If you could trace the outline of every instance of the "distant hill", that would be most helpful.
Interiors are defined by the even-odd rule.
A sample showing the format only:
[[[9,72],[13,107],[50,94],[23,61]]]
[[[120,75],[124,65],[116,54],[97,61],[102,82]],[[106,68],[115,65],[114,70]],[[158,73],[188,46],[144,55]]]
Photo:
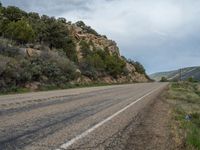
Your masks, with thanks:
[[[180,73],[181,71],[182,80],[187,80],[187,79],[192,77],[194,79],[198,81],[200,81],[200,66],[196,66],[198,67],[190,67],[184,68],[180,70],[181,69],[166,72],[162,72],[156,73],[150,75],[150,78],[155,80],[158,81],[163,77],[165,77],[169,80],[176,80],[180,79]]]

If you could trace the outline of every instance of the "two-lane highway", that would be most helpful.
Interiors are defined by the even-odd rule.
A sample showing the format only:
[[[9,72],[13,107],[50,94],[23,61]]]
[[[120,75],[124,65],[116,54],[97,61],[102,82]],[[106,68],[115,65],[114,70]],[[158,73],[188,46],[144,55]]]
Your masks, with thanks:
[[[63,90],[22,94],[2,96],[0,96],[0,149],[3,150],[23,149],[30,150],[42,150],[57,149],[61,150],[66,149],[112,149],[112,146],[115,141],[115,135],[120,131],[124,130],[128,124],[132,122],[137,114],[144,109],[150,102],[154,100],[157,96],[167,84],[165,83],[143,83],[139,84],[133,84],[86,88]],[[121,150],[120,146],[117,147]]]

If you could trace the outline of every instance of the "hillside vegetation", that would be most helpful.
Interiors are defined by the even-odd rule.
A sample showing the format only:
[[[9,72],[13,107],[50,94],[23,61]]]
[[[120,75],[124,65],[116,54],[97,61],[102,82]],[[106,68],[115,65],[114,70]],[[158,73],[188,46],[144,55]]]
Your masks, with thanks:
[[[157,81],[160,81],[162,77],[164,77],[168,80],[171,81],[175,81],[180,80],[180,74],[181,76],[181,80],[187,81],[186,80],[200,81],[200,67],[187,67],[189,68],[185,68],[177,70],[165,72],[161,72],[150,75],[150,79],[151,78]]]
[[[63,18],[55,18],[33,12],[28,13],[13,6],[3,7],[0,2],[0,88],[0,92],[4,92],[15,91],[20,88],[26,88],[35,90],[45,86],[65,87],[66,84],[89,83],[97,82],[106,83],[145,82],[149,80],[148,76],[146,75],[144,67],[138,62],[132,61],[120,56],[119,49],[114,41],[107,39],[107,37],[99,34],[89,26],[85,25],[84,22],[80,21],[72,23]]]

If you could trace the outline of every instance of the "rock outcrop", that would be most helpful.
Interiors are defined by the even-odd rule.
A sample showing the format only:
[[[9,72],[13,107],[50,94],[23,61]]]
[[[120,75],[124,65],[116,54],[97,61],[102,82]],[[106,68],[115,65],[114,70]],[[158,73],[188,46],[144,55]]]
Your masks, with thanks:
[[[120,59],[124,60],[124,58],[122,58],[120,54],[119,49],[116,42],[107,38],[106,36],[99,35],[91,33],[88,32],[84,30],[84,27],[80,27],[75,24],[71,24],[67,26],[70,31],[71,35],[76,41],[77,46],[76,47],[78,54],[78,59],[82,59],[82,57],[79,43],[82,41],[82,40],[88,42],[86,43],[92,42],[94,47],[98,49],[105,50],[107,50],[111,55],[113,54],[117,54]],[[147,75],[142,73],[137,72],[135,66],[127,61],[125,59],[126,65],[127,74],[123,76],[118,76],[117,79],[112,77],[113,76],[107,76],[100,79],[99,80],[104,82],[107,83],[116,83],[135,82],[146,82],[150,81]],[[82,77],[85,79],[83,81],[91,82],[86,77]],[[93,47],[91,47],[91,50],[93,50]]]
[[[95,47],[95,49],[99,49],[103,51],[108,51],[110,55],[114,55],[113,54],[117,55],[120,59],[125,61],[126,65],[125,66],[126,71],[127,71],[126,75],[120,75],[115,78],[108,75],[97,79],[95,80],[99,82],[112,83],[120,83],[141,82],[148,82],[149,80],[148,76],[144,73],[140,73],[136,70],[135,66],[123,58],[120,54],[119,49],[115,41],[109,39],[105,36],[102,36],[98,34],[90,33],[87,31],[85,31],[83,27],[80,27],[75,24],[67,24],[67,27],[70,32],[72,38],[73,36],[74,41],[75,41],[78,60],[81,61],[83,58],[81,51],[80,42],[84,41],[88,43],[92,43],[92,47],[90,44],[90,50],[93,51]],[[20,53],[29,57],[31,57],[41,55],[41,51],[45,51],[43,50],[50,51],[50,50],[47,46],[41,45],[37,44],[39,45],[27,45],[27,48],[19,48]],[[81,77],[76,80],[76,82],[80,82],[89,83],[93,82],[93,80],[83,75]],[[77,71],[81,74],[80,70]]]

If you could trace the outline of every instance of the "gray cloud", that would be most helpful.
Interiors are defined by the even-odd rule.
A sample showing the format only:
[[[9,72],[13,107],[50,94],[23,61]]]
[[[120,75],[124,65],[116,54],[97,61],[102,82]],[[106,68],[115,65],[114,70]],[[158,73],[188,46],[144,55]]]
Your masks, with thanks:
[[[23,10],[30,11],[34,11],[38,12],[42,14],[46,14],[54,16],[60,15],[62,13],[72,11],[76,9],[77,10],[89,11],[90,9],[87,5],[92,1],[90,0],[85,1],[81,0],[33,0],[29,1],[25,0],[2,0],[3,4],[8,5],[12,5],[17,6],[23,9]]]
[[[3,4],[10,5],[16,5],[23,9],[30,11],[34,11],[58,17],[64,17],[68,20],[74,21],[83,20],[102,34],[105,34],[112,39],[116,40],[121,50],[121,53],[127,57],[140,61],[144,64],[149,73],[171,69],[175,69],[179,67],[198,65],[200,65],[200,51],[199,53],[200,45],[200,22],[198,19],[200,16],[200,1],[196,0],[151,0],[83,0],[34,0],[30,1],[24,0],[2,0]]]

